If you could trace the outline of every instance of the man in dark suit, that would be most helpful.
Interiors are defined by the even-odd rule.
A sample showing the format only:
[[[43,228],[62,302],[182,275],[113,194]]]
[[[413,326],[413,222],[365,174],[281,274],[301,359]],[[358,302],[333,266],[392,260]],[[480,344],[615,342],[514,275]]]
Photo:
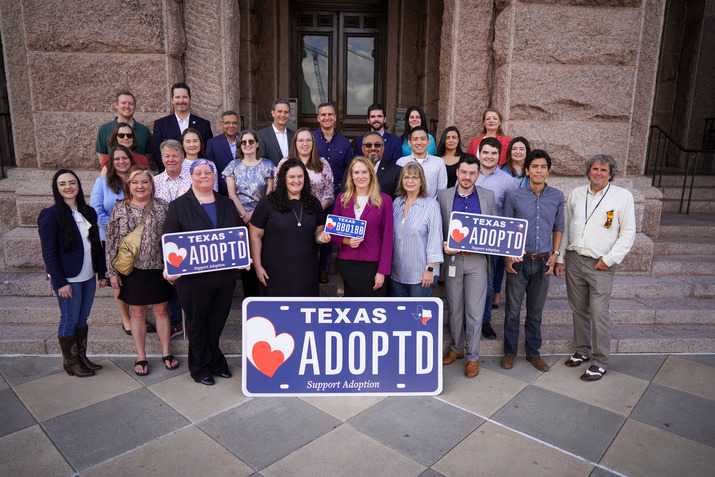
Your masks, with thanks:
[[[264,152],[263,157],[270,159],[276,166],[284,157],[288,157],[291,142],[295,132],[285,126],[290,118],[290,103],[285,99],[280,98],[274,101],[271,113],[273,120],[272,125],[262,129],[257,132],[261,150]]]
[[[402,142],[400,138],[391,134],[386,132],[386,117],[384,107],[380,104],[374,104],[368,107],[368,113],[367,121],[370,126],[372,132],[378,133],[382,138],[384,146],[383,156],[386,162],[390,162],[395,163],[403,156],[402,151]],[[362,136],[355,139],[354,155],[360,155],[362,150],[362,146],[365,136]]]
[[[184,130],[190,127],[198,130],[205,145],[213,136],[210,124],[207,120],[190,113],[191,101],[190,87],[184,83],[175,83],[171,88],[171,102],[173,107],[174,113],[156,120],[154,126],[152,140],[152,156],[160,172],[163,172],[164,166],[161,160],[161,155],[160,146],[165,140],[170,139],[180,140]]]
[[[226,183],[222,175],[223,171],[229,163],[237,157],[237,148],[240,147],[238,135],[239,124],[239,117],[237,113],[233,111],[226,111],[221,116],[220,125],[222,129],[223,133],[208,140],[206,144],[206,152],[207,158],[215,164],[218,174],[219,193],[223,195],[228,195]]]
[[[483,313],[487,290],[487,279],[489,272],[489,256],[484,254],[453,250],[446,247],[451,226],[450,219],[453,211],[490,215],[494,215],[495,200],[493,191],[474,185],[480,173],[480,164],[475,155],[465,154],[460,160],[457,172],[457,186],[439,191],[437,199],[440,205],[443,225],[444,241],[444,266],[446,302],[451,333],[454,342],[448,353],[443,359],[443,365],[449,365],[466,355],[465,377],[475,377],[479,372],[479,351]]]
[[[394,200],[400,179],[401,167],[393,163],[383,159],[384,146],[383,139],[379,133],[373,131],[363,135],[362,154],[370,160],[375,168],[376,173],[381,192],[390,195]],[[340,190],[345,191],[347,175],[344,175]]]

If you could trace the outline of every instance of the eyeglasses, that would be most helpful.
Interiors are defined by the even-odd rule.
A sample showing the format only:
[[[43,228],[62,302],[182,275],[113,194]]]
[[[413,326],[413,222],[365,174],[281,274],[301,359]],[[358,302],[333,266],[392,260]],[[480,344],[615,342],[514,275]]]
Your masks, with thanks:
[[[250,139],[246,140],[241,140],[240,143],[243,146],[256,144],[254,143],[257,142],[253,139]]]
[[[403,177],[403,182],[417,182],[421,181],[419,177],[408,176],[404,176],[406,177]]]
[[[117,137],[121,139],[128,138],[128,139],[132,139],[134,136],[134,134],[132,133],[117,133]]]
[[[213,171],[196,171],[192,174],[198,177],[202,176],[209,176],[214,174]]]
[[[383,147],[383,143],[365,143],[364,142],[363,147],[370,149],[374,147],[375,148],[379,148]]]

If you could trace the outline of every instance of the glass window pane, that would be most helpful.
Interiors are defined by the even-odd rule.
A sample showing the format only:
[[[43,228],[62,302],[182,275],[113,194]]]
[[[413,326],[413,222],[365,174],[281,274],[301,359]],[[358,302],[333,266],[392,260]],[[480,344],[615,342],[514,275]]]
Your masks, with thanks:
[[[317,107],[319,104],[327,101],[329,73],[329,35],[302,35],[301,85],[301,113],[308,114],[317,114]]]
[[[347,115],[365,115],[368,107],[374,103],[374,72],[375,62],[374,57],[375,37],[347,37]]]

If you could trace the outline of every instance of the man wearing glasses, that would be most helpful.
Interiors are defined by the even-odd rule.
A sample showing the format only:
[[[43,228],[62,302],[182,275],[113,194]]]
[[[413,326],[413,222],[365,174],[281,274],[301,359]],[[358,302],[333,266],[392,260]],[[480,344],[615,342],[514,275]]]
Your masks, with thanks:
[[[609,363],[610,345],[610,324],[609,304],[616,268],[630,250],[635,240],[636,227],[634,201],[632,194],[626,189],[613,185],[612,182],[618,171],[618,166],[611,155],[596,155],[586,162],[586,171],[590,184],[576,188],[570,194],[565,207],[565,227],[554,273],[560,279],[566,271],[567,297],[573,314],[574,332],[574,354],[564,363],[570,367],[577,367],[590,360],[592,364],[580,378],[586,381],[598,381],[605,374]]]
[[[114,107],[117,111],[117,115],[114,120],[101,125],[98,131],[95,149],[101,165],[104,158],[108,153],[108,141],[113,129],[118,122],[123,122],[129,124],[132,128],[136,137],[137,147],[132,152],[145,155],[151,160],[151,133],[148,127],[141,124],[133,118],[135,110],[135,100],[134,96],[131,92],[123,91],[117,93]]]
[[[372,131],[364,135],[361,139],[362,154],[369,159],[374,166],[381,192],[391,196],[394,199],[399,184],[401,167],[387,160],[383,160],[384,145],[382,136],[377,132]],[[344,177],[342,183],[341,190],[345,192],[346,177]]]
[[[215,164],[218,174],[219,193],[226,196],[228,195],[227,188],[225,180],[221,174],[228,164],[237,157],[237,150],[240,146],[237,139],[239,127],[239,118],[237,113],[233,111],[226,111],[221,115],[220,126],[224,134],[218,135],[208,140],[206,147],[206,154],[209,160]]]
[[[489,269],[488,255],[463,251],[458,251],[447,248],[450,225],[450,215],[454,211],[490,215],[494,215],[494,192],[475,185],[480,174],[480,162],[474,155],[464,154],[460,159],[457,171],[457,186],[439,192],[437,199],[440,205],[443,225],[444,243],[444,254],[443,273],[445,277],[446,308],[453,342],[449,351],[443,358],[443,365],[449,365],[466,355],[465,376],[472,378],[479,374],[479,352],[483,312],[486,300],[487,280]]]

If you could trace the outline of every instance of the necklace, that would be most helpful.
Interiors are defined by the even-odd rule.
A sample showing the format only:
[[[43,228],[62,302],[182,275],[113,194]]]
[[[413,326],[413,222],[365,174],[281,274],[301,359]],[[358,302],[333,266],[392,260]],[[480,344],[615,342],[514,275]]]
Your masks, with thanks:
[[[301,224],[302,219],[302,215],[303,211],[302,206],[302,202],[300,202],[301,206],[300,217],[296,213],[293,207],[291,205],[291,209],[295,216],[297,221],[297,225],[300,227],[302,226],[302,222]]]

